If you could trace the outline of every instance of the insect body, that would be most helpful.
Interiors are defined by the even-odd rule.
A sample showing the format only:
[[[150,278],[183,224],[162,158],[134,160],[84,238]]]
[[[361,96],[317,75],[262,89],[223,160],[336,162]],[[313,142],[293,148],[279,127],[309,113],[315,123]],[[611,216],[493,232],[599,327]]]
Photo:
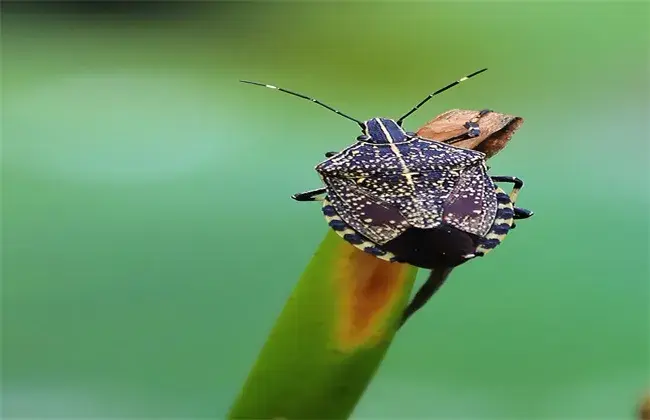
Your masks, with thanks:
[[[402,121],[434,96],[486,70],[482,69],[432,93],[398,120],[374,118],[361,122],[317,100],[279,87],[253,82],[244,82],[279,90],[314,102],[358,124],[363,131],[355,143],[340,151],[326,153],[326,159],[315,167],[326,187],[293,195],[297,201],[323,201],[322,209],[329,226],[344,239],[356,247],[385,260],[403,262],[424,268],[453,267],[475,257],[484,255],[497,246],[514,225],[513,220],[530,217],[532,212],[514,207],[515,200],[523,182],[515,177],[492,177],[488,175],[484,153],[452,146],[454,142],[480,135],[479,120],[490,111],[484,110],[465,124],[466,133],[442,142],[420,138],[402,129]],[[515,186],[509,196],[494,182],[510,182]]]
[[[452,268],[494,249],[515,226],[514,220],[531,217],[533,212],[515,206],[516,198],[524,183],[518,177],[488,176],[484,153],[452,146],[455,142],[480,135],[479,121],[489,110],[480,111],[478,115],[465,123],[466,133],[440,142],[425,139],[403,130],[402,121],[434,96],[486,70],[482,69],[432,93],[399,119],[373,118],[363,122],[349,116],[315,99],[274,86],[253,82],[243,82],[267,87],[309,100],[357,123],[363,131],[355,143],[338,152],[327,152],[325,160],[315,167],[326,187],[293,195],[296,201],[322,201],[322,211],[330,227],[347,242],[364,251],[386,261],[407,263],[432,270],[428,279],[416,294],[403,313],[402,324],[425,303],[442,284]],[[496,182],[513,183],[512,191],[507,195]]]
[[[418,137],[402,129],[402,122],[432,97],[486,70],[482,69],[432,93],[398,120],[383,118],[373,118],[363,122],[349,116],[315,99],[279,87],[253,82],[244,82],[279,90],[311,101],[357,123],[363,131],[355,143],[338,152],[327,152],[325,160],[315,167],[326,187],[293,195],[296,201],[322,201],[322,210],[330,227],[345,240],[360,249],[382,259],[394,262],[404,262],[422,268],[454,267],[472,258],[484,255],[497,246],[514,226],[514,220],[530,217],[533,212],[513,206],[523,182],[516,177],[492,177],[488,175],[484,153],[452,146],[455,142],[480,135],[479,120],[490,110],[484,110],[465,124],[466,133],[447,140],[443,143]],[[513,184],[513,190],[508,196],[495,182],[508,182]]]
[[[372,141],[359,141],[317,165],[316,169],[326,186],[324,190],[293,196],[300,200],[315,199],[314,192],[324,192],[323,213],[330,226],[341,236],[353,245],[382,259],[405,262],[422,268],[453,267],[477,256],[482,256],[498,245],[512,227],[514,218],[526,217],[531,213],[522,209],[515,216],[514,201],[523,183],[519,179],[510,177],[492,177],[488,175],[483,153],[408,135],[391,119],[376,118],[365,122],[370,133],[375,126],[383,133],[393,134],[385,137],[374,137]],[[515,183],[512,198],[496,185],[495,181]]]

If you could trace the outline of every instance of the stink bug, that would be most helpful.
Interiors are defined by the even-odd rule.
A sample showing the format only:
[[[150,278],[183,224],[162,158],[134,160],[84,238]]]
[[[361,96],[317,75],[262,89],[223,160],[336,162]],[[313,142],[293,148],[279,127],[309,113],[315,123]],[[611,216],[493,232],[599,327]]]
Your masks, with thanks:
[[[452,146],[454,142],[478,136],[480,132],[479,121],[489,110],[480,111],[475,117],[465,123],[466,132],[443,142],[429,140],[403,130],[402,122],[432,97],[486,70],[481,69],[432,93],[399,119],[373,118],[363,122],[349,116],[313,98],[271,85],[247,81],[242,82],[278,90],[313,102],[357,123],[363,129],[356,142],[339,152],[327,152],[325,160],[315,167],[326,187],[300,193],[291,197],[298,201],[322,201],[322,210],[330,227],[345,240],[360,249],[386,261],[407,263],[422,268],[453,267],[475,257],[484,255],[497,246],[514,226],[514,220],[531,217],[531,211],[513,206],[523,183],[518,177],[488,176],[484,153]],[[510,196],[494,183],[505,182],[514,184]]]
[[[510,230],[515,227],[514,220],[532,217],[532,211],[515,207],[515,200],[524,183],[518,177],[488,176],[484,153],[454,146],[453,143],[480,135],[479,121],[490,110],[483,110],[463,125],[467,132],[440,142],[423,138],[402,128],[403,121],[432,97],[486,70],[482,69],[433,92],[399,119],[373,118],[362,122],[310,97],[271,85],[246,81],[242,82],[278,90],[313,102],[357,123],[363,131],[355,143],[338,152],[327,152],[325,160],[315,167],[326,187],[292,195],[296,201],[322,201],[322,211],[330,227],[340,236],[355,247],[386,261],[407,263],[419,267],[433,270],[430,277],[406,310],[403,321],[425,303],[440,285],[452,268],[478,256],[483,256],[500,244]],[[497,186],[497,182],[511,183],[513,187],[509,195]]]

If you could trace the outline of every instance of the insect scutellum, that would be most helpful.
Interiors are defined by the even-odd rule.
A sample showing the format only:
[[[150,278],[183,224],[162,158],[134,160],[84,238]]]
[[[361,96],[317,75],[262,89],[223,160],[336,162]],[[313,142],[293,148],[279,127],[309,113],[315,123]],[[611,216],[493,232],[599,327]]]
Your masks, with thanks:
[[[274,89],[315,103],[349,120],[356,122],[362,128],[362,134],[356,140],[380,144],[394,143],[405,141],[410,138],[415,137],[415,133],[407,133],[402,128],[403,121],[434,96],[439,94],[453,87],[466,80],[487,70],[486,68],[474,72],[448,85],[433,92],[400,118],[396,120],[385,118],[373,118],[363,122],[344,113],[314,98],[276,86],[252,81],[240,80],[240,82]],[[474,137],[479,134],[471,131],[474,127],[465,126],[469,129],[470,137]]]

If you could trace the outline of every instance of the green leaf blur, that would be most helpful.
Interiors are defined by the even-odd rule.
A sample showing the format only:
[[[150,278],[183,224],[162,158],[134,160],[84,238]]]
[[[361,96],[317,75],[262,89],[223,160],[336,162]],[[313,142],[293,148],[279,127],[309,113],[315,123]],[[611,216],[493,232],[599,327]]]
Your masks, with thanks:
[[[2,417],[222,417],[230,406],[291,291],[327,230],[317,204],[292,202],[289,195],[321,185],[313,169],[326,151],[342,149],[358,135],[358,126],[323,109],[287,95],[238,83],[239,79],[259,80],[311,95],[359,119],[401,115],[430,92],[478,68],[489,67],[489,71],[437,97],[405,121],[412,130],[449,108],[493,109],[526,119],[506,149],[490,162],[494,175],[516,175],[527,181],[518,204],[535,211],[489,257],[456,269],[437,297],[401,330],[353,418],[523,418],[527,419],[628,418],[649,384],[648,237],[647,115],[650,111],[649,4],[642,2],[465,2],[207,3],[193,10],[157,14],[63,15],[34,9],[29,13],[2,9]]]

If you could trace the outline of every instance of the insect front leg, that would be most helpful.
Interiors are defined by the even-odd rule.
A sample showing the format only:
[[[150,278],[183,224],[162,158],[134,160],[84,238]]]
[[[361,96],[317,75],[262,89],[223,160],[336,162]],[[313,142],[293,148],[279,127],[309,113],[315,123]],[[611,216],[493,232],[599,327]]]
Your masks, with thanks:
[[[444,141],[444,142],[448,144],[452,144],[461,141],[480,136],[480,128],[478,123],[481,117],[482,117],[492,111],[488,109],[484,109],[479,111],[478,115],[468,121],[463,125],[468,131],[465,133],[458,136],[453,137]]]
[[[319,188],[316,189],[292,195],[291,198],[297,201],[322,201],[325,197],[318,197],[326,193],[326,188]]]

